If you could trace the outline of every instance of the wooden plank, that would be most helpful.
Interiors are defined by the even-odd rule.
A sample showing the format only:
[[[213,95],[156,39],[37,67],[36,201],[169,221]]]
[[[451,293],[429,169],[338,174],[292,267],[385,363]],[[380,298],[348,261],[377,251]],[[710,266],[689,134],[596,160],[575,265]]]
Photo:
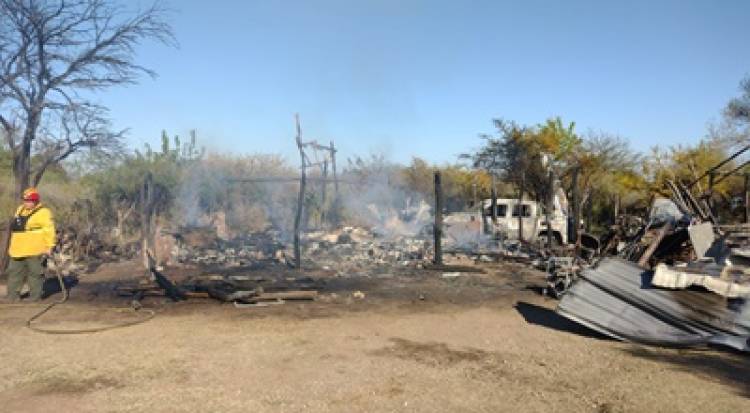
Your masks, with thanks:
[[[294,291],[272,292],[263,293],[244,301],[257,301],[280,300],[312,300],[318,296],[318,291],[312,290],[298,290]]]
[[[465,265],[449,265],[445,264],[439,265],[432,264],[430,265],[425,265],[424,270],[438,271],[455,272],[480,273],[487,273],[484,269],[477,267]]]
[[[672,222],[668,222],[661,228],[647,249],[643,254],[639,260],[638,265],[645,268],[648,268],[648,262],[651,257],[656,250],[659,245],[666,235],[672,230],[673,226]]]
[[[138,289],[130,287],[119,287],[116,291],[118,295],[126,297],[139,295],[146,296],[158,296],[162,297],[166,296],[165,291],[160,289]],[[194,292],[183,292],[184,298],[212,298],[207,292]]]

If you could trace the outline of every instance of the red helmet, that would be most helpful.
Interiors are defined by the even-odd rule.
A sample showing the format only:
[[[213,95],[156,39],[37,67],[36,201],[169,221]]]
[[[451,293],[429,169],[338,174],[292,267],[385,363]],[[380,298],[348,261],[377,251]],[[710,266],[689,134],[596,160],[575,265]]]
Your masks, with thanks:
[[[32,187],[27,189],[23,192],[23,199],[24,201],[28,201],[39,202],[40,198],[40,196],[36,188]]]

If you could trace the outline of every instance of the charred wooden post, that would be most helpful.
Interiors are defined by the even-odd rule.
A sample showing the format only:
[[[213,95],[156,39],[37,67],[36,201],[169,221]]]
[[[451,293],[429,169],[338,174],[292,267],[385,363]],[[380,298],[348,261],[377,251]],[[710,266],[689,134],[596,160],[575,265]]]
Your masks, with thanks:
[[[332,140],[330,143],[330,147],[331,165],[334,184],[335,197],[338,197],[339,186],[337,174],[336,163],[336,154],[337,150],[335,148],[334,143]]]
[[[435,205],[434,241],[434,264],[438,265],[442,265],[443,261],[442,256],[442,213],[443,205],[441,181],[441,176],[440,171],[436,171],[434,175]]]
[[[326,201],[327,193],[327,188],[329,180],[328,181],[329,167],[329,161],[330,160],[326,159],[323,164],[323,169],[322,174],[324,182],[322,190],[322,197],[324,203]]]
[[[150,254],[153,249],[154,244],[153,223],[154,196],[153,181],[153,177],[150,172],[145,175],[144,183],[141,189],[141,241],[144,264],[146,269],[150,269]]]
[[[320,222],[321,226],[325,225],[327,218],[328,205],[327,204],[327,197],[328,175],[328,159],[324,159],[322,170],[323,181],[321,191],[321,213]]]
[[[174,301],[179,301],[187,299],[186,294],[169,279],[158,271],[156,267],[156,262],[148,251],[146,255],[148,269],[151,274],[153,282],[156,282],[159,287],[164,290],[165,295]]]
[[[334,145],[333,140],[330,144],[331,170],[333,179],[334,187],[334,192],[331,210],[332,211],[330,220],[333,226],[337,226],[340,222],[339,209],[340,202],[339,195],[339,179],[337,174],[336,161],[336,156],[337,150]]]
[[[296,141],[301,157],[300,177],[298,201],[294,225],[294,244],[295,266],[297,269],[301,269],[301,248],[300,244],[302,215],[304,204],[304,198],[306,182],[306,159],[303,146],[301,139],[301,131],[299,119],[299,115],[295,114],[296,130]]]

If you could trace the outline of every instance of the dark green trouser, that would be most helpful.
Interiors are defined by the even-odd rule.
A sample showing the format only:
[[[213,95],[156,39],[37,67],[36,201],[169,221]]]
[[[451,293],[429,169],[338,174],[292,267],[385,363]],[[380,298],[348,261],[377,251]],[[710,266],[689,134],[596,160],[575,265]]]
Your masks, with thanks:
[[[43,259],[41,255],[16,259],[11,257],[7,271],[8,276],[7,293],[8,300],[18,300],[20,297],[20,292],[24,282],[28,283],[30,291],[30,299],[34,301],[40,300],[42,296],[42,289],[44,281]]]

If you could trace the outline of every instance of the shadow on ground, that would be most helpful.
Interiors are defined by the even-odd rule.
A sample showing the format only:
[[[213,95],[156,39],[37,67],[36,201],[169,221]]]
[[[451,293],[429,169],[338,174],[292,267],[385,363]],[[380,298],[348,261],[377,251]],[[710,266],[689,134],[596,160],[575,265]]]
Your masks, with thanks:
[[[704,350],[671,350],[634,346],[623,350],[631,356],[667,364],[678,370],[694,374],[712,381],[716,381],[735,388],[739,395],[750,398],[750,358],[746,354],[719,352]]]
[[[59,280],[56,276],[51,278],[46,278],[44,282],[43,287],[42,298],[46,298],[62,291]],[[77,277],[71,275],[63,277],[63,282],[65,286],[66,290],[71,291],[69,290],[77,285],[79,281]]]
[[[564,332],[571,333],[597,339],[608,340],[612,339],[584,326],[576,323],[561,316],[551,309],[542,306],[520,301],[515,306],[516,310],[523,316],[526,322],[532,324]]]

